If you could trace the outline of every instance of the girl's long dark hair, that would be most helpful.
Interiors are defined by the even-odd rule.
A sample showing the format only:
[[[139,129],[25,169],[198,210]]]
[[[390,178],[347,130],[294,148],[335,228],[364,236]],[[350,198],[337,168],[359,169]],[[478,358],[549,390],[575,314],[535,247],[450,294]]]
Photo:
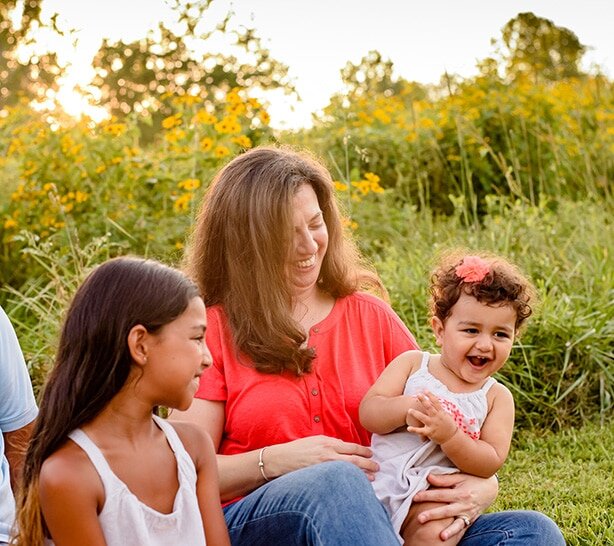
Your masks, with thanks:
[[[24,468],[22,493],[19,498],[17,521],[19,532],[15,543],[31,546],[43,543],[43,526],[38,495],[38,478],[43,462],[66,441],[69,433],[96,417],[125,384],[132,366],[132,360],[127,341],[130,330],[137,325],[142,325],[150,332],[155,332],[182,314],[192,298],[200,295],[197,286],[180,272],[156,261],[124,257],[110,260],[99,266],[90,274],[78,290],[68,310],[62,329],[54,366],[48,377],[41,400],[39,414],[27,453]]]

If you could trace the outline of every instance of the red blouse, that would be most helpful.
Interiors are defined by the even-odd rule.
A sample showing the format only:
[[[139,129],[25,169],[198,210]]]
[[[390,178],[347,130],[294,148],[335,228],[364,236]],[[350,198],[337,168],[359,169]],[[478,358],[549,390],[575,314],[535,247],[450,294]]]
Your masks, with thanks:
[[[365,293],[357,293],[337,300],[331,312],[323,321],[310,328],[308,343],[317,351],[312,372],[299,377],[286,373],[279,375],[262,374],[237,360],[225,315],[220,305],[207,308],[207,343],[213,357],[213,365],[202,374],[196,398],[225,402],[225,424],[219,454],[237,454],[309,436],[321,434],[365,445],[370,444],[370,434],[361,426],[358,416],[358,408],[363,396],[389,362],[402,352],[418,348],[413,336],[390,307],[380,299]]]

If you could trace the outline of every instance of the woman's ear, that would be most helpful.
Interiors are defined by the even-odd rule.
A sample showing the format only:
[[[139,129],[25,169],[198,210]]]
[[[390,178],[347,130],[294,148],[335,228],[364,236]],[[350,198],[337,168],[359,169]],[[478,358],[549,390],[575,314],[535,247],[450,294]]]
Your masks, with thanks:
[[[137,365],[143,366],[147,363],[148,353],[148,349],[147,338],[149,337],[149,333],[143,325],[138,324],[133,327],[128,334],[127,341],[133,362]]]
[[[431,320],[431,326],[433,330],[436,340],[436,344],[441,347],[442,344],[444,328],[444,323],[437,316],[433,316]]]

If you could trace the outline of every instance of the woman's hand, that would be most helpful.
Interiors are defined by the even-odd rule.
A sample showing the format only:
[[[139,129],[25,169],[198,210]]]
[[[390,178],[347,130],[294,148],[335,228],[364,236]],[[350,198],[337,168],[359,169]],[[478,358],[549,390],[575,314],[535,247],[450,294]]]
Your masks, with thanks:
[[[295,440],[287,443],[269,446],[264,455],[267,474],[276,477],[301,468],[328,461],[346,461],[355,465],[365,472],[368,478],[372,481],[375,473],[379,468],[377,464],[370,459],[372,452],[369,448],[358,444],[343,441],[335,438],[320,435]]]
[[[418,517],[419,523],[451,517],[455,518],[461,514],[467,516],[472,523],[494,502],[498,492],[498,483],[495,477],[487,478],[481,478],[467,474],[457,473],[445,475],[430,474],[428,480],[432,487],[416,494],[414,498],[414,502],[433,502],[446,503],[441,506],[422,512]],[[462,519],[454,519],[453,523],[444,530],[441,535],[443,541],[457,534],[465,528],[465,524]]]

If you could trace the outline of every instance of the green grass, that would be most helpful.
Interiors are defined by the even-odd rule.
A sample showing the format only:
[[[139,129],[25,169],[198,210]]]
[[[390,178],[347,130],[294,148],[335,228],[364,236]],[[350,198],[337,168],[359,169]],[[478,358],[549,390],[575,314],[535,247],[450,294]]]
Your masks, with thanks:
[[[521,509],[533,509],[547,514],[559,525],[569,546],[614,544],[614,458],[612,454],[614,443],[614,421],[609,421],[602,425],[592,422],[578,429],[569,429],[557,432],[520,431],[516,433],[514,444],[508,460],[500,472],[500,493],[492,510]]]

